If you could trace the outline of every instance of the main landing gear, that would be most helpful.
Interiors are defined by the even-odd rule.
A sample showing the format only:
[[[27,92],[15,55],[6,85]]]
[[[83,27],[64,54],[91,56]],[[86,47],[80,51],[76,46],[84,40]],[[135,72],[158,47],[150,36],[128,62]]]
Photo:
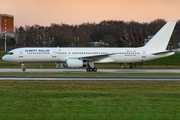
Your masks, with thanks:
[[[88,67],[87,69],[86,67],[86,71],[91,72],[89,71],[96,72],[97,70],[97,68],[94,68],[94,62],[89,62],[87,63]]]
[[[97,68],[92,68],[89,67],[85,69],[87,70],[85,71],[89,71],[87,72],[91,71],[96,72],[97,70]]]
[[[24,67],[24,63],[21,63],[21,67],[23,72],[27,71],[26,70],[25,65]]]

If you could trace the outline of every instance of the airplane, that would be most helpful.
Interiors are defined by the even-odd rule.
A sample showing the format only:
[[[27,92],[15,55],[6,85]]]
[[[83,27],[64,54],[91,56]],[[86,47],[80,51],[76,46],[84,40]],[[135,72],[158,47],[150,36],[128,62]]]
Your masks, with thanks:
[[[134,63],[147,61],[161,58],[169,56],[174,54],[175,52],[166,49],[170,39],[173,31],[176,24],[176,22],[167,22],[143,47],[139,47],[117,48],[119,47],[111,48],[107,48],[105,47],[101,48],[97,48],[85,47],[79,48],[73,47],[75,48],[65,47],[47,47],[43,48],[39,47],[31,47],[17,48],[10,51],[5,55],[2,58],[2,60],[10,62],[17,62],[21,63],[21,67],[23,72],[26,70],[24,64],[24,63],[29,62],[58,62],[62,63],[63,67],[74,68],[87,66],[86,70],[88,71],[92,71],[96,72],[98,70],[94,66],[95,63]]]

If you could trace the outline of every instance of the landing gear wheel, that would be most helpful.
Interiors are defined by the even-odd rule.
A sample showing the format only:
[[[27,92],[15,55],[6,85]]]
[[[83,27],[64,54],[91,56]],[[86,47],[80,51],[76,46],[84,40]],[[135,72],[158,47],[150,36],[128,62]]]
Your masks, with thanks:
[[[97,68],[94,68],[93,71],[96,72],[97,70]]]
[[[23,72],[27,71],[26,70],[25,65],[24,67],[24,63],[21,63],[21,67]]]
[[[90,71],[90,68],[86,68],[86,71]]]
[[[25,72],[27,70],[24,68],[22,68],[22,71]]]
[[[89,71],[87,72],[91,71],[96,72],[97,70],[97,68],[86,68],[86,71]]]

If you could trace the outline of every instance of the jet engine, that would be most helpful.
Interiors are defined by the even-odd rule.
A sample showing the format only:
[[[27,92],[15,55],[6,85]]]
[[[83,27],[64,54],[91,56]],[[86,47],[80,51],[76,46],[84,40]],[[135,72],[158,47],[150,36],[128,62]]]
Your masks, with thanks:
[[[74,68],[80,67],[84,67],[87,66],[87,62],[83,61],[84,60],[74,59],[67,59],[66,63],[63,63],[63,67]]]

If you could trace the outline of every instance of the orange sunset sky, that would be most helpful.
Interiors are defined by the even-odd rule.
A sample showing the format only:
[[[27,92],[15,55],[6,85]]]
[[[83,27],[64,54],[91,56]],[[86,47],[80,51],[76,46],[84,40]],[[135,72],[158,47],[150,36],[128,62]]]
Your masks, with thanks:
[[[98,23],[104,20],[118,20],[129,21],[134,20],[140,22],[149,22],[158,18],[161,18],[170,21],[172,20],[176,21],[180,19],[180,0],[0,0],[0,14],[9,14],[14,16],[14,21],[15,26],[20,27],[18,26],[33,25],[37,24],[39,25],[48,26],[52,23],[60,24],[61,23],[70,24],[76,25],[74,24],[79,24],[88,22],[93,23],[93,22]]]

